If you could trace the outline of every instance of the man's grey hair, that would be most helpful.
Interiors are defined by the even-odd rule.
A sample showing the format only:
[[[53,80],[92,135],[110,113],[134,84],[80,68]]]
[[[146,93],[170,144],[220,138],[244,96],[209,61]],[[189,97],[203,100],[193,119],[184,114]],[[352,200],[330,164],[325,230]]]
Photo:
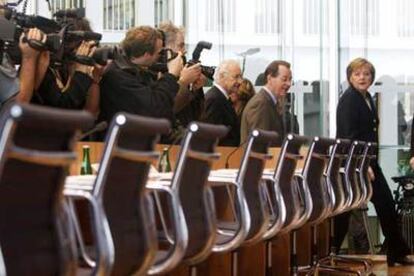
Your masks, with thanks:
[[[232,59],[227,59],[229,60],[225,60],[220,63],[215,72],[214,79],[214,81],[218,81],[227,75],[228,75],[230,67],[236,67],[234,66],[240,67],[240,65],[239,61]]]
[[[164,32],[165,38],[165,43],[166,47],[171,47],[171,45],[173,45],[177,39],[177,35],[182,32],[183,36],[185,32],[183,27],[179,27],[175,25],[170,21],[166,21],[161,23],[160,22],[158,29]]]

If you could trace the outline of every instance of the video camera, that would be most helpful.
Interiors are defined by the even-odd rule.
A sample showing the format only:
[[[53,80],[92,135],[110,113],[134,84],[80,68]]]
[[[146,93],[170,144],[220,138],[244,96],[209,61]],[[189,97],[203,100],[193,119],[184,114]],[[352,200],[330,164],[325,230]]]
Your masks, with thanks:
[[[27,15],[16,11],[12,5],[7,4],[0,7],[3,11],[4,17],[0,17],[0,53],[7,52],[15,64],[19,64],[21,59],[21,55],[18,47],[20,35],[28,28],[37,28],[46,34],[46,42],[42,43],[34,40],[27,41],[31,47],[40,51],[46,50],[50,52],[54,55],[52,59],[58,64],[65,62],[65,60],[72,60],[75,58],[71,55],[66,55],[65,51],[65,47],[77,47],[82,40],[89,40],[100,41],[102,37],[101,34],[89,31],[81,31],[73,30],[73,23],[72,19],[76,17],[84,16],[84,9],[72,9],[59,11],[55,13],[56,21],[39,16]]]
[[[166,48],[161,51],[160,56],[157,63],[149,67],[151,70],[159,72],[167,72],[168,70],[167,63],[171,60],[175,58],[178,54],[170,49]],[[198,41],[197,45],[192,54],[192,59],[188,63],[184,55],[183,58],[183,63],[188,65],[192,65],[200,63],[200,58],[201,52],[205,49],[211,49],[212,43],[204,41]],[[209,66],[201,65],[201,70],[203,75],[210,79],[214,79],[213,78],[216,66]]]
[[[98,64],[104,66],[107,64],[108,60],[114,59],[115,54],[119,51],[117,47],[113,47],[105,46],[107,47],[103,47],[96,49],[92,56],[75,56],[73,57],[74,61],[78,62],[78,63],[90,66],[95,66],[93,65]]]
[[[6,51],[15,63],[20,63],[20,52],[18,48],[19,39],[22,33],[26,29],[35,27],[39,29],[47,35],[45,44],[35,41],[27,41],[31,47],[40,50],[48,50],[55,53],[61,46],[61,40],[57,33],[61,28],[55,21],[39,16],[32,16],[17,12],[6,4],[7,5],[0,6],[4,16],[0,16],[0,32],[1,54]]]

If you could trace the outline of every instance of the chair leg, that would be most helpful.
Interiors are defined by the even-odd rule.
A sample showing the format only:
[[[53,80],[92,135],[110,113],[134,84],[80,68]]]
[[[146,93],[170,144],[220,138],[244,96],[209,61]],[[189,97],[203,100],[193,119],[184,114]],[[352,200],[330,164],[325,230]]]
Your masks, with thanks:
[[[189,272],[190,276],[197,276],[197,267],[195,266],[190,266],[190,274]]]
[[[238,274],[238,253],[236,250],[231,252],[231,261],[232,265],[231,268],[232,266],[231,275],[233,276],[237,276]]]
[[[330,238],[331,242],[330,251],[330,255],[326,257],[319,260],[316,265],[316,275],[320,271],[327,272],[348,273],[356,275],[369,274],[372,270],[373,264],[371,260],[367,259],[357,258],[342,256],[336,256],[336,248],[334,245],[334,223],[332,217],[330,220],[330,232],[331,237]],[[363,271],[359,270],[352,270],[342,266],[337,265],[338,263],[351,264],[356,264],[363,265],[364,267]]]
[[[296,231],[292,231],[291,242],[291,275],[296,276],[298,275],[298,269],[296,243]]]
[[[373,265],[372,261],[368,259],[362,258],[351,257],[341,256],[335,256],[334,259],[335,262],[341,262],[349,264],[355,263],[364,265],[366,273],[372,269]]]
[[[315,275],[318,275],[320,271],[321,272],[326,272],[339,273],[343,273],[348,275],[350,274],[354,275],[361,276],[363,275],[361,271],[353,270],[341,267],[334,267],[321,265],[317,265],[315,271]]]
[[[266,241],[266,249],[265,247],[266,253],[266,270],[265,272],[266,276],[271,276],[272,274],[272,247],[270,239],[269,241]]]
[[[309,265],[313,266],[317,264],[319,258],[318,257],[318,239],[317,234],[318,236],[318,231],[317,225],[311,227],[312,240],[311,251],[312,255],[311,264]]]

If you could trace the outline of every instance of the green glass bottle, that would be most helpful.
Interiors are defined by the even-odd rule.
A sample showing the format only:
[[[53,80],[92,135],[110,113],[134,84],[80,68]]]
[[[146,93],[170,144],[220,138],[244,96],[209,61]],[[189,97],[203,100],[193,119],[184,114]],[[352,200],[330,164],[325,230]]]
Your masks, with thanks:
[[[83,175],[88,175],[92,174],[92,170],[90,158],[90,146],[86,145],[84,145],[83,148],[83,155],[81,167],[80,174]]]
[[[169,157],[169,151],[167,147],[166,146],[163,150],[163,151],[158,164],[158,171],[161,172],[169,172],[171,171],[171,167]]]

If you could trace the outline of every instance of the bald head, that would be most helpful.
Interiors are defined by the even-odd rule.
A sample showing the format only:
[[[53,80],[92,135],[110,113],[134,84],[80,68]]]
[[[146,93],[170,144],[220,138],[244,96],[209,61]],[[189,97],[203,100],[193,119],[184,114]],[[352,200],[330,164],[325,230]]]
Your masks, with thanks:
[[[226,90],[227,94],[237,91],[237,90],[240,85],[242,78],[240,66],[238,61],[234,60],[223,60],[220,64],[216,70],[214,78],[215,82],[221,86],[222,88]]]

